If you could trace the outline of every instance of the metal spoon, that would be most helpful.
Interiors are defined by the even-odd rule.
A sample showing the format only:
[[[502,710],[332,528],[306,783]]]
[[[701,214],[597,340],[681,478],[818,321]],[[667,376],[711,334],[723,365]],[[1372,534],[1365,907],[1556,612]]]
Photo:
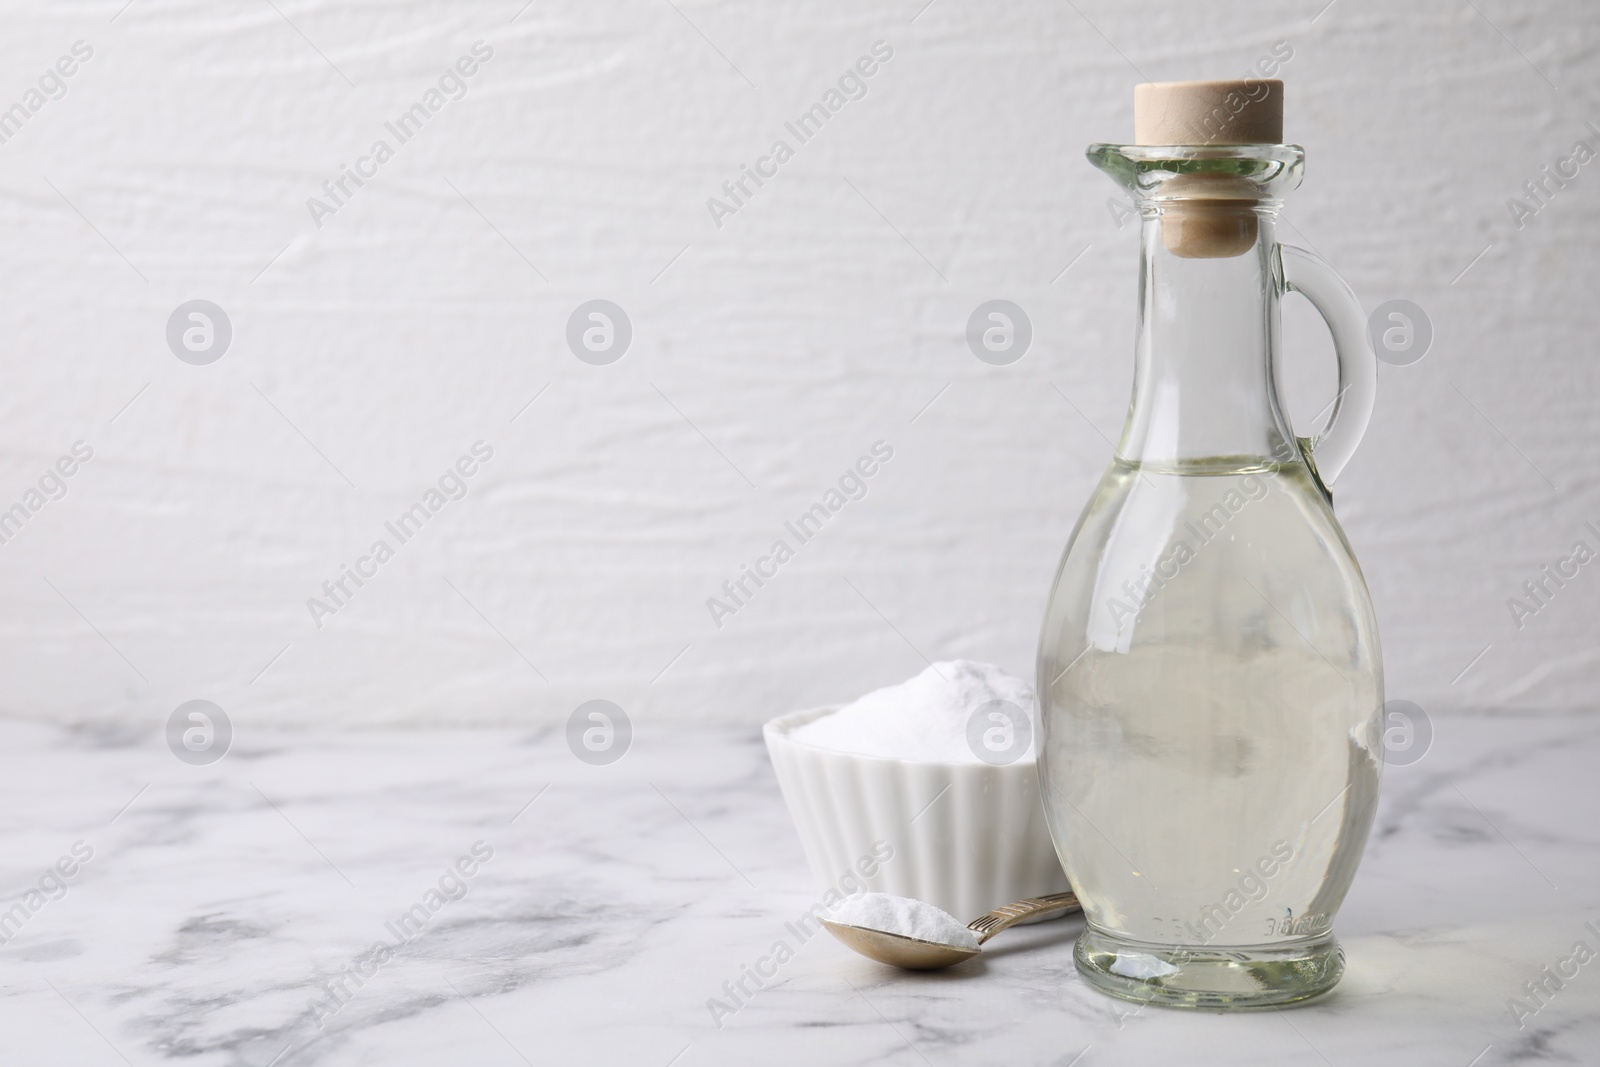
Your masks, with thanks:
[[[821,923],[841,942],[856,952],[880,962],[905,969],[930,970],[945,968],[973,957],[981,951],[833,921],[822,917]],[[967,924],[968,928],[978,935],[980,946],[1001,931],[1021,921],[1050,912],[1080,911],[1078,899],[1071,891],[1023,900],[995,909]]]

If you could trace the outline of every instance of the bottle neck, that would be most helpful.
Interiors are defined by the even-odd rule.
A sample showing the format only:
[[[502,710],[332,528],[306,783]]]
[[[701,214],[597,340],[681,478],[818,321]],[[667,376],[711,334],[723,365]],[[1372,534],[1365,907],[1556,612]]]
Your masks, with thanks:
[[[1255,242],[1242,254],[1209,258],[1187,258],[1174,254],[1163,240],[1161,218],[1147,205],[1142,224],[1141,280],[1133,398],[1118,451],[1123,460],[1151,469],[1195,470],[1215,466],[1218,471],[1255,468],[1299,458],[1277,399],[1273,358],[1279,344],[1278,294],[1280,290],[1272,209],[1259,208]]]

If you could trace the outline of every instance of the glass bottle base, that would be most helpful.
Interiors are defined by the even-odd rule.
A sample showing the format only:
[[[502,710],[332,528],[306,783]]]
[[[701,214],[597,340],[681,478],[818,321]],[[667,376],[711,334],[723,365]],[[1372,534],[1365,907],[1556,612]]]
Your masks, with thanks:
[[[1243,1010],[1293,1004],[1319,996],[1334,988],[1344,972],[1343,951],[1331,935],[1290,945],[1219,947],[1159,946],[1133,942],[1087,926],[1075,945],[1074,956],[1078,971],[1097,991],[1142,1004],[1204,1010]]]

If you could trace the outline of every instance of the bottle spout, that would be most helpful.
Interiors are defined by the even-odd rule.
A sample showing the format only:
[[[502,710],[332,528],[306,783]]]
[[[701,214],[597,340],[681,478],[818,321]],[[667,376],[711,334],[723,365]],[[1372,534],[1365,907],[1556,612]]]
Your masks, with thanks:
[[[1259,235],[1258,212],[1264,203],[1298,184],[1302,155],[1297,147],[1282,145],[1282,80],[1249,78],[1241,80],[1146,83],[1135,87],[1135,146],[1095,145],[1089,159],[1144,200],[1142,206],[1157,217],[1163,246],[1171,253],[1182,258],[1228,258],[1246,254],[1255,244]]]

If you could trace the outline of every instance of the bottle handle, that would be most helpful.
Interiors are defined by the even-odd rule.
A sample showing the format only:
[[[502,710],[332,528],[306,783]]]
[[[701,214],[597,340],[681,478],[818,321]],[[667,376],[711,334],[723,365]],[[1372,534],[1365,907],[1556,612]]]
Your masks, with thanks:
[[[1299,439],[1302,448],[1324,488],[1330,486],[1352,457],[1368,426],[1375,402],[1377,379],[1377,359],[1371,345],[1364,313],[1352,289],[1327,261],[1309,250],[1282,243],[1279,248],[1285,291],[1298,292],[1305,296],[1322,316],[1332,334],[1338,366],[1338,392],[1331,405],[1331,413],[1324,429],[1313,438]]]

